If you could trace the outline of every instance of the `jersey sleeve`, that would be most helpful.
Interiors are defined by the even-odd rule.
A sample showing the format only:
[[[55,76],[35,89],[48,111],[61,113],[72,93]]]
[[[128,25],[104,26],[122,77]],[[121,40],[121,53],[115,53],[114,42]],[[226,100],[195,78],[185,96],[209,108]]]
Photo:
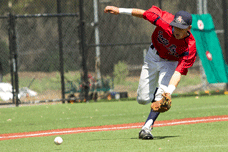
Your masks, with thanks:
[[[193,64],[195,62],[197,53],[196,52],[196,47],[195,43],[194,43],[190,45],[189,48],[189,52],[187,56],[184,56],[179,59],[177,67],[175,71],[177,71],[181,73],[181,75],[187,75],[188,71],[188,67],[189,69]]]
[[[156,6],[152,6],[151,8],[144,12],[143,17],[146,21],[147,20],[153,24],[157,26],[163,27],[164,26],[169,26],[169,24],[173,21],[174,17],[175,16],[170,13],[162,10],[160,8]]]

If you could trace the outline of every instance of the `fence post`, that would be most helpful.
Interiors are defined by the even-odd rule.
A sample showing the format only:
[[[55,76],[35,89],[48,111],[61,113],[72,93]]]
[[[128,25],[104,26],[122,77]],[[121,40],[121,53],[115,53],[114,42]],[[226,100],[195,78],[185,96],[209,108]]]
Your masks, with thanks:
[[[82,55],[82,62],[83,72],[82,77],[83,75],[82,84],[82,90],[83,88],[82,92],[84,93],[84,100],[87,102],[89,90],[88,74],[87,67],[87,49],[85,49],[85,28],[84,11],[84,7],[83,0],[81,0],[79,1],[80,17],[80,32],[79,30],[80,34],[79,33],[80,37],[80,48]]]
[[[13,103],[15,103],[18,108],[19,104],[19,97],[18,99],[19,91],[18,73],[17,56],[16,36],[15,23],[15,16],[10,13],[9,16],[9,28],[8,32],[9,36],[9,42],[10,56],[11,74],[12,91],[13,95]],[[16,98],[16,102],[15,100]]]
[[[225,44],[224,42],[225,46],[224,57],[227,64],[228,64],[228,36],[227,38],[228,31],[227,27],[228,25],[228,21],[227,17],[228,17],[227,11],[228,7],[227,9],[227,4],[226,0],[224,0],[222,1],[223,11],[223,20],[224,36],[224,40]],[[228,91],[228,83],[226,83],[225,90],[226,91]]]
[[[94,8],[94,20],[95,36],[95,43],[96,45],[100,45],[99,30],[99,24],[98,17],[99,19],[98,12],[98,0],[93,0]],[[95,68],[96,74],[95,78],[96,76],[96,81],[101,82],[101,78],[100,65],[100,46],[96,46],[96,55]]]
[[[60,69],[61,81],[62,97],[62,103],[65,103],[65,89],[64,74],[64,65],[63,50],[62,34],[62,20],[61,16],[58,16],[58,26],[59,42],[59,55],[60,63],[60,67],[59,71]],[[61,0],[57,0],[57,13],[60,14],[61,12]]]
[[[162,9],[162,0],[159,0],[159,8]]]
[[[202,65],[201,59],[200,61],[199,59],[200,72],[201,76],[202,88],[205,92],[207,89],[208,83],[206,77],[205,71]],[[207,12],[207,7],[206,9],[207,5],[207,1],[203,0],[198,0],[197,6],[197,10],[198,14],[206,14]]]
[[[11,80],[12,90],[13,98],[12,100],[15,105],[15,96],[14,89],[15,91],[14,86],[14,76],[13,59],[12,44],[12,31],[11,33],[12,29],[12,21],[11,17],[12,19],[12,15],[10,12],[8,22],[9,25],[8,28],[9,26],[8,30],[9,46],[10,54],[9,58],[10,62],[10,66]]]

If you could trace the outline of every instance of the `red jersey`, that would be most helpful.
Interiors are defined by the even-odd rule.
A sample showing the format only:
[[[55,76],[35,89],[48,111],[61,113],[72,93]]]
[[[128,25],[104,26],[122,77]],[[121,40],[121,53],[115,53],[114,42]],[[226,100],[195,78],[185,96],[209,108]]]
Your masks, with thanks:
[[[149,21],[153,24],[157,26],[154,31],[151,37],[152,38],[152,42],[158,53],[160,57],[169,60],[173,60],[178,61],[178,65],[177,66],[176,71],[180,72],[182,75],[186,75],[188,71],[188,69],[192,66],[195,61],[196,57],[196,44],[195,40],[193,36],[189,30],[189,36],[188,36],[183,39],[176,39],[173,34],[173,27],[169,24],[173,21],[174,17],[175,16],[170,13],[165,11],[163,11],[159,8],[155,6],[153,6],[143,14],[143,18]]]

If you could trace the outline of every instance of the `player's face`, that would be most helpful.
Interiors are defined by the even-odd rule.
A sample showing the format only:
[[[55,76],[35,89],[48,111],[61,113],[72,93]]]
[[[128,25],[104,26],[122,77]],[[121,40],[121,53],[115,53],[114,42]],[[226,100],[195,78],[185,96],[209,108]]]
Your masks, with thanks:
[[[173,34],[176,39],[181,39],[185,38],[188,34],[188,32],[191,28],[191,26],[188,26],[190,27],[186,29],[182,29],[175,27],[174,28]]]

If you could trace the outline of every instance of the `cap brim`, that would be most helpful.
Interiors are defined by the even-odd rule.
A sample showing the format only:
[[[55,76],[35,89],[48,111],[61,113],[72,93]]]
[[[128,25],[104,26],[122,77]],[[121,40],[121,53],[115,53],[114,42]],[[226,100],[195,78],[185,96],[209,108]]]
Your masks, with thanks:
[[[190,26],[188,25],[184,25],[180,23],[177,23],[173,21],[170,23],[171,26],[176,27],[182,29],[186,29]]]

